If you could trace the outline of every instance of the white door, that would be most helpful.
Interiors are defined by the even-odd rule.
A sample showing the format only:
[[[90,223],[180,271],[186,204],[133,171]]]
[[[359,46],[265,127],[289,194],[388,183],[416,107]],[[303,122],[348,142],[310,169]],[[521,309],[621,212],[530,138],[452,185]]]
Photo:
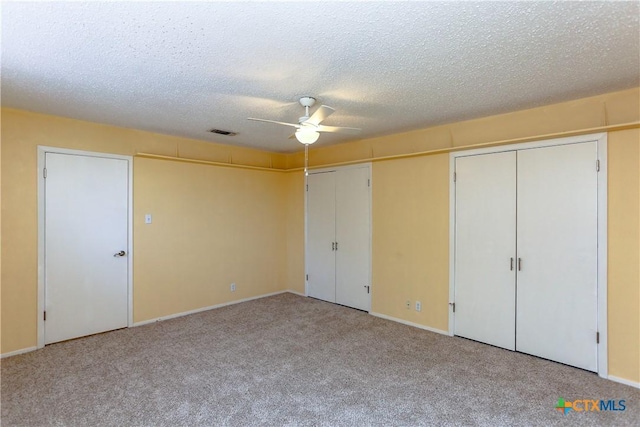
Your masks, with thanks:
[[[335,282],[336,278],[335,241],[335,212],[336,208],[335,189],[335,172],[309,174],[307,178],[308,191],[307,196],[307,251],[306,255],[308,282],[307,292],[309,296],[331,302],[336,302]]]
[[[46,312],[45,339],[46,344],[125,327],[128,321],[128,264],[126,256],[128,237],[128,164],[126,160],[52,153],[46,153],[45,206],[45,308]],[[124,256],[113,256],[121,251],[125,251]]]
[[[366,311],[370,311],[370,227],[369,172],[368,168],[341,169],[336,176],[336,303]]]
[[[457,335],[512,350],[515,350],[515,289],[516,223],[516,152],[499,153],[456,158],[455,168],[456,176],[455,199],[455,309],[454,330]]]
[[[518,254],[521,264],[518,274],[517,299],[517,350],[592,371],[597,371],[597,174],[596,170],[597,142],[575,144],[518,151]]]

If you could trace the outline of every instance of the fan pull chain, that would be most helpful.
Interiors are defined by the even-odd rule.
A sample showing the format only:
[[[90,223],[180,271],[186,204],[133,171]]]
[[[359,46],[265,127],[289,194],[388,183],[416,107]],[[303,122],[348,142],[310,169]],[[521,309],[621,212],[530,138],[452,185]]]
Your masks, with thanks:
[[[305,153],[304,168],[304,172],[305,176],[308,176],[308,144],[305,144]]]

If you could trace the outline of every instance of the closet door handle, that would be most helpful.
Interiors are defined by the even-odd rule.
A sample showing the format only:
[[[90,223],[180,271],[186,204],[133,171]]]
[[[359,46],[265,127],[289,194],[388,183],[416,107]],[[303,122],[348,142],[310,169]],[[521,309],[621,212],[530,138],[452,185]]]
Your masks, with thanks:
[[[335,242],[332,242],[332,251],[336,250],[335,249]]]
[[[522,259],[520,258],[518,258],[518,271],[521,271],[522,269]]]
[[[513,271],[514,267],[514,259],[512,256],[510,259],[510,270]]]
[[[337,252],[338,248],[338,242],[335,242],[335,249]]]

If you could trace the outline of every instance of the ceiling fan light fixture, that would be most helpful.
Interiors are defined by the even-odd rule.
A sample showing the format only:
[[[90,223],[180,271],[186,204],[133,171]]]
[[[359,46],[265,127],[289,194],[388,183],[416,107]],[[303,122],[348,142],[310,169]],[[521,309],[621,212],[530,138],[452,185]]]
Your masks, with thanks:
[[[312,129],[308,129],[300,128],[295,133],[296,139],[301,143],[307,145],[312,144],[318,140],[319,136],[319,132]]]

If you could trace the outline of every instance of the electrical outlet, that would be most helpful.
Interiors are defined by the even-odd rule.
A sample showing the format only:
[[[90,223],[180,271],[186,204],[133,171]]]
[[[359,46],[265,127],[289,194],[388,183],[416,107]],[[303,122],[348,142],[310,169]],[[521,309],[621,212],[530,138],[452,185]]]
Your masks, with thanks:
[[[235,283],[231,283],[230,287],[230,291],[233,292],[237,291],[236,290],[236,285]]]
[[[410,309],[411,308],[411,304],[410,300],[407,300],[406,303],[406,309]]]
[[[421,303],[420,301],[416,301],[415,304],[415,310],[418,312],[422,311],[421,310]]]

